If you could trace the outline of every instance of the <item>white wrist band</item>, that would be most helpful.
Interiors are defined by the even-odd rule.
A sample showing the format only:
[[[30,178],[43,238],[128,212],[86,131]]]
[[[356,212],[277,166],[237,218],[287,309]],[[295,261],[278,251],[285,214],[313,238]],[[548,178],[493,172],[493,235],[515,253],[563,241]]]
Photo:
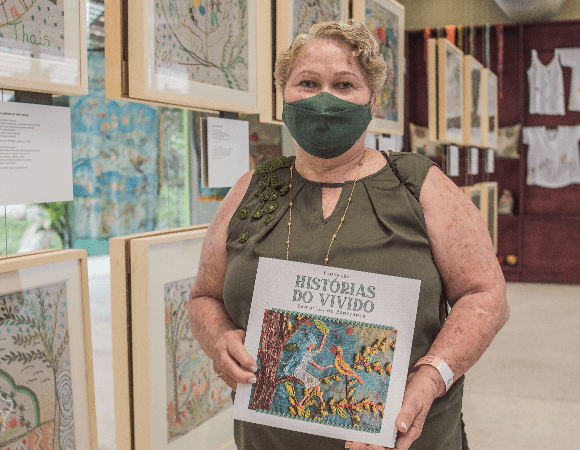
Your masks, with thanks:
[[[424,365],[428,365],[432,366],[437,369],[443,380],[446,388],[446,392],[452,384],[454,379],[454,373],[449,367],[441,358],[434,356],[425,356],[418,361],[413,367],[411,371],[415,371],[419,366]]]

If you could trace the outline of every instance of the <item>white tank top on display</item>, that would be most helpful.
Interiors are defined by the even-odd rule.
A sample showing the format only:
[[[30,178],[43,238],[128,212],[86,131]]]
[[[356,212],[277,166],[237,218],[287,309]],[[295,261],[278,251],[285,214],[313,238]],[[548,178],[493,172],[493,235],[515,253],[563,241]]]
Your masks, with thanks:
[[[532,60],[531,65],[527,72],[529,88],[529,110],[531,114],[556,115],[565,115],[564,83],[562,69],[559,58],[559,49],[554,50],[554,56],[550,62],[545,65],[539,60],[537,51],[532,49]]]

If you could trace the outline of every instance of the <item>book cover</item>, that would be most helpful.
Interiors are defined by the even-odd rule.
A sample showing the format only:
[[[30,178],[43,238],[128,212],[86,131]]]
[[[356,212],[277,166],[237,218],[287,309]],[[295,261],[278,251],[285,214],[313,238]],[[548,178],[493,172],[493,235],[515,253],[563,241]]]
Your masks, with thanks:
[[[260,257],[256,278],[245,343],[245,347],[258,364],[255,385],[238,385],[233,415],[236,419],[335,438],[393,447],[396,437],[395,421],[402,404],[413,336],[420,284],[418,280]]]

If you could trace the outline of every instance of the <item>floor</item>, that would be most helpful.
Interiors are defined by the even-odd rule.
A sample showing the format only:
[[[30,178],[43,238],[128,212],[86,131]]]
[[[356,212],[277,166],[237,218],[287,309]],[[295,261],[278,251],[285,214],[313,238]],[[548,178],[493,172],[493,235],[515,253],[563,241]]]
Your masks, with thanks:
[[[513,450],[538,450],[548,448],[563,450],[580,450],[580,444],[580,357],[580,286],[537,284],[508,283],[508,298],[511,308],[511,318],[480,360],[467,374],[464,401],[464,417],[470,450],[508,449]],[[89,258],[91,313],[99,450],[115,450],[109,260],[107,256]]]

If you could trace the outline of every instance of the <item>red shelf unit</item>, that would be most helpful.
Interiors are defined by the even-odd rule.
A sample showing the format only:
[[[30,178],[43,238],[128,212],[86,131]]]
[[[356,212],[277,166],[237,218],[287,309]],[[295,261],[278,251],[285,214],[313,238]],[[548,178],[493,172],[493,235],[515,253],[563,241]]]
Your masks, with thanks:
[[[567,283],[580,284],[580,189],[580,185],[573,185],[558,189],[549,189],[526,185],[527,159],[527,147],[520,144],[520,159],[496,159],[495,174],[485,174],[482,159],[479,176],[466,176],[466,157],[467,147],[460,147],[460,175],[451,179],[459,186],[468,185],[483,181],[498,181],[500,196],[505,188],[515,194],[514,216],[498,216],[498,256],[517,255],[518,261],[515,266],[506,265],[505,260],[501,266],[507,281]],[[524,126],[537,126],[580,125],[580,112],[567,112],[565,116],[544,116],[528,114],[528,91],[526,71],[530,64],[532,48],[538,50],[541,60],[546,64],[553,56],[555,48],[568,47],[580,47],[580,21],[566,21],[526,24],[507,24],[503,26],[504,46],[503,94],[498,103],[500,128],[520,123]],[[428,126],[427,93],[427,74],[425,58],[425,44],[423,30],[406,32],[407,75],[406,80],[406,126],[405,141],[406,151],[410,149],[408,126],[409,122],[422,126]],[[490,69],[497,74],[498,64],[497,27],[492,26],[490,36]],[[474,56],[482,63],[484,58],[483,27],[476,27],[475,51]],[[570,87],[570,69],[564,68],[565,93],[567,97]],[[440,166],[446,163],[440,158],[433,158]]]

